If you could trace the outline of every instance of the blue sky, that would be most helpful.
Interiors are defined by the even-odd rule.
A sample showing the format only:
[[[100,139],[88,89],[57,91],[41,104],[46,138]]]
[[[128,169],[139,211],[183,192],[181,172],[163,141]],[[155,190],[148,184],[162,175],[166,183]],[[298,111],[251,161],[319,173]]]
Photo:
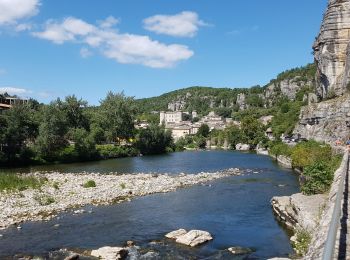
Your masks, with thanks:
[[[72,94],[87,100],[91,104],[97,104],[109,90],[116,92],[123,91],[128,95],[138,98],[154,96],[173,90],[190,86],[237,87],[247,87],[259,84],[263,85],[283,70],[307,64],[313,61],[311,46],[320,28],[323,13],[326,8],[327,0],[295,0],[291,1],[271,0],[264,1],[258,0],[178,0],[174,1],[156,0],[129,0],[125,1],[105,0],[62,0],[58,1],[40,0],[0,0],[0,90],[8,90],[23,96],[29,96],[45,102]]]

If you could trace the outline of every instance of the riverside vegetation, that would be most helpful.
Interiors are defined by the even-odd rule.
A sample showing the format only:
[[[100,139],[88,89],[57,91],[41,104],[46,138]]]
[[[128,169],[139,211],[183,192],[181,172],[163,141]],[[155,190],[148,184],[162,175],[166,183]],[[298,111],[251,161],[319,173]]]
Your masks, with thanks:
[[[234,148],[238,143],[248,144],[253,148],[257,146],[269,148],[274,155],[292,155],[294,167],[304,170],[306,179],[303,190],[307,194],[322,192],[327,190],[336,163],[328,160],[322,163],[310,156],[310,151],[316,151],[323,146],[308,142],[309,150],[305,150],[304,144],[298,145],[293,149],[279,142],[281,134],[290,135],[297,122],[300,109],[306,102],[304,94],[314,89],[315,64],[311,64],[304,67],[285,71],[264,87],[256,86],[244,89],[194,87],[175,91],[153,98],[136,100],[121,93],[108,93],[98,106],[88,106],[87,102],[74,96],[68,96],[63,100],[58,99],[45,106],[32,99],[27,104],[16,105],[0,114],[0,165],[7,166],[25,164],[38,164],[95,160],[130,156],[156,154],[174,151],[181,151],[185,148],[200,149],[205,148],[207,140],[220,148],[226,140],[228,147]],[[202,125],[197,134],[183,138],[174,143],[170,132],[158,125],[159,116],[151,111],[167,110],[167,105],[175,99],[181,100],[187,98],[183,109],[191,112],[195,110],[201,115],[205,115],[208,111],[213,110],[219,115],[241,121],[241,127],[233,125],[223,130],[209,130],[208,125]],[[14,188],[31,187],[33,180],[17,176],[17,180],[11,178],[7,175],[1,175],[3,187]],[[280,86],[285,79],[301,86],[292,99],[282,93]],[[146,129],[135,129],[134,121],[147,120],[151,125]],[[236,102],[239,94],[245,94],[246,109],[240,109]],[[271,126],[276,141],[272,142],[267,139],[264,132]],[[263,116],[273,116],[272,121],[265,126],[258,119]],[[262,95],[273,85],[273,95],[268,98]],[[327,147],[326,157],[331,155]],[[300,162],[298,158],[302,158],[307,162]],[[316,154],[315,158],[325,158]],[[19,183],[28,183],[20,187]],[[191,120],[197,121],[198,117]],[[322,175],[321,181],[318,175]]]

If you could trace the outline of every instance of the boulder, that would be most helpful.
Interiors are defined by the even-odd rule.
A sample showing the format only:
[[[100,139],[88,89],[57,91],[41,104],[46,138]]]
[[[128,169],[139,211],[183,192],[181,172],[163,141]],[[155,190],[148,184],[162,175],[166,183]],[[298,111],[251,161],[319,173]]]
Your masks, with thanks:
[[[197,230],[192,230],[187,233],[183,235],[178,237],[176,240],[177,243],[183,244],[189,246],[194,247],[198,245],[202,244],[213,239],[210,233],[205,231]]]
[[[91,255],[92,256],[102,259],[109,260],[114,260],[125,259],[128,254],[128,252],[125,248],[119,247],[111,247],[107,246],[94,250],[92,250]]]
[[[180,229],[173,231],[165,235],[165,237],[169,238],[170,239],[177,239],[178,237],[183,235],[187,233],[188,232],[184,229]]]
[[[240,255],[249,254],[253,252],[250,248],[236,247],[229,247],[231,248],[226,249],[230,252],[235,255]]]
[[[237,144],[235,148],[237,149],[235,150],[242,151],[249,151],[250,149],[250,145],[246,144],[242,144],[240,143],[238,144]]]

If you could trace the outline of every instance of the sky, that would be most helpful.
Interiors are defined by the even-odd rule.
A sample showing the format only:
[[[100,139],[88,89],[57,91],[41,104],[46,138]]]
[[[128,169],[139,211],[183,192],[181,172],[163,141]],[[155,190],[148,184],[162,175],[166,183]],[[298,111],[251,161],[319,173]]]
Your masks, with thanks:
[[[194,86],[229,87],[247,87],[266,84],[279,73],[287,69],[305,65],[313,61],[312,44],[319,31],[327,0],[249,0],[178,0],[174,1],[158,0],[62,0],[58,1],[42,0],[0,0],[0,92],[6,91],[24,97],[32,97],[44,103],[73,94],[88,101],[92,105],[97,105],[106,95],[108,91],[119,92],[123,91],[126,95],[141,98],[155,96],[177,89]]]

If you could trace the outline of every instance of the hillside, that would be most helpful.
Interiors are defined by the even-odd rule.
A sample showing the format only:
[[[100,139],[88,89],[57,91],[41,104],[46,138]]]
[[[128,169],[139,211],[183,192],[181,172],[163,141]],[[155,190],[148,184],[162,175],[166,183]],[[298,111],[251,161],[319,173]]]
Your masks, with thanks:
[[[136,100],[138,107],[142,113],[147,113],[153,111],[175,111],[182,110],[190,112],[196,110],[200,115],[204,115],[213,110],[219,114],[225,116],[231,116],[232,113],[252,108],[266,108],[273,107],[281,99],[286,98],[292,101],[297,100],[301,101],[306,98],[305,94],[315,92],[315,78],[316,68],[314,64],[308,64],[306,66],[285,71],[279,74],[276,78],[271,80],[266,86],[255,86],[248,88],[218,88],[198,86],[180,89],[156,97],[140,99]]]

